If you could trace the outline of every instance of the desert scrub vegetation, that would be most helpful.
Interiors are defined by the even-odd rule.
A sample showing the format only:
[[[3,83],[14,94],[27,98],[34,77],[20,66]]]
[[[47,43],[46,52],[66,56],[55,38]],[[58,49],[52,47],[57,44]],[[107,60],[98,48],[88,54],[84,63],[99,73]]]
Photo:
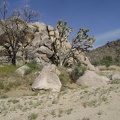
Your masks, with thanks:
[[[30,62],[26,64],[30,69],[27,70],[25,74],[26,75],[27,75],[33,72],[33,71],[38,69],[37,64],[35,61],[31,61],[33,62]]]
[[[29,63],[29,65],[31,68],[31,72],[23,77],[24,76],[21,76],[15,73],[15,70],[20,66],[6,65],[1,65],[0,68],[0,94],[1,98],[4,94],[4,93],[8,93],[6,92],[13,90],[20,88],[18,89],[22,88],[26,88],[24,89],[31,91],[30,88],[31,88],[31,84],[32,84],[34,79],[35,79],[38,74],[39,70],[36,68],[36,64],[34,63]]]
[[[102,60],[101,59],[101,64],[106,66],[108,68],[111,64],[112,66],[114,62],[112,56],[104,56]]]
[[[76,82],[76,81],[79,77],[83,75],[86,69],[85,67],[80,64],[79,64],[75,66],[74,65],[71,75],[71,77],[74,82]]]
[[[58,67],[58,69],[60,72],[60,73],[59,77],[62,84],[64,85],[64,84],[72,82],[72,81],[68,73],[67,72],[65,67]]]
[[[3,65],[5,66],[1,66],[0,69],[0,90],[8,91],[12,88],[16,87],[20,85],[20,81],[18,81],[14,79],[13,78],[13,77],[16,78],[19,76],[13,72],[18,68],[18,66],[8,65]]]
[[[35,113],[31,113],[28,117],[28,120],[36,120],[38,116],[39,115]]]
[[[89,120],[91,119],[87,117],[83,117],[85,118],[82,118],[82,120]]]

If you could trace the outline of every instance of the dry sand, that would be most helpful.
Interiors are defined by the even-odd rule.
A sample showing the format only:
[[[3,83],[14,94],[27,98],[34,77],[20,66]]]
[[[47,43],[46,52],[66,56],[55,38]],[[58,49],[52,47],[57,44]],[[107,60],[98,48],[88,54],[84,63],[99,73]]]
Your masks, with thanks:
[[[28,96],[15,97],[14,94],[16,94],[14,90],[13,96],[12,96],[8,98],[0,99],[0,120],[120,120],[120,84],[111,84],[106,87],[98,88],[85,88],[69,89],[65,89],[58,93],[45,92],[45,93],[35,93]],[[24,92],[24,91],[25,90],[21,91]]]

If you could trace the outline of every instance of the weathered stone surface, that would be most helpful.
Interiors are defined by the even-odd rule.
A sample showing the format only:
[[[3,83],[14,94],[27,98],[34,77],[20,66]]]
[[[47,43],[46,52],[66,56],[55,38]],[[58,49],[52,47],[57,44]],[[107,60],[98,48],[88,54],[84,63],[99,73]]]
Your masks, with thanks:
[[[50,36],[54,36],[55,35],[54,31],[50,31],[49,34]]]
[[[90,63],[89,59],[81,52],[80,54],[78,51],[74,51],[74,55],[77,60],[78,61],[83,64],[87,66],[86,67],[90,70],[96,71],[95,70],[97,69]]]
[[[69,53],[70,48],[71,50],[71,45],[68,39],[66,38],[62,39],[62,44],[61,44],[59,40],[58,39],[55,43],[56,38],[59,38],[59,33],[58,29],[53,27],[49,25],[48,26],[41,22],[36,22],[34,23],[28,23],[28,26],[32,32],[36,30],[34,29],[37,29],[37,32],[34,33],[34,39],[32,41],[28,39],[30,42],[30,44],[29,44],[27,49],[24,53],[20,52],[23,51],[22,48],[22,44],[19,46],[21,46],[17,54],[19,58],[21,57],[21,59],[18,59],[17,58],[17,63],[21,63],[19,62],[22,61],[22,57],[24,62],[28,62],[34,60],[38,63],[40,63],[44,61],[46,64],[46,62],[50,63],[52,62],[50,58],[51,58],[55,51],[59,56],[58,52],[59,53],[61,50],[63,56],[63,58],[61,57],[63,60],[66,53]],[[96,70],[94,66],[91,64],[89,60],[82,52],[80,54],[77,50],[73,52],[75,53],[74,54],[75,60],[81,63],[86,65],[88,69],[96,71],[94,70]],[[73,65],[74,63],[74,59],[72,55],[71,57],[66,60],[66,64],[69,66]],[[4,60],[3,57],[0,57],[1,61],[9,61],[7,60]],[[0,55],[3,54],[3,52],[1,52]],[[60,50],[60,47],[63,48]],[[28,37],[29,39],[29,35],[28,33]],[[53,43],[54,41],[54,45],[53,47]],[[6,54],[7,58],[8,59],[8,55],[7,56]],[[0,30],[1,32],[1,28]],[[60,46],[62,45],[62,47]],[[55,46],[55,50],[54,48]],[[5,57],[4,58],[6,59]]]
[[[36,47],[39,46],[40,43],[42,39],[40,36],[40,33],[35,33],[34,36],[35,36],[31,44],[31,45]]]
[[[69,68],[66,70],[69,75],[71,75],[71,74],[73,70],[72,68]]]
[[[94,72],[92,71],[87,70],[84,74],[84,75],[79,78],[76,83],[79,85],[84,86],[94,87],[98,87],[107,85],[107,82],[109,82],[109,79],[108,78],[104,76],[100,76]]]
[[[107,70],[107,67],[105,65],[101,65],[96,67],[100,70]]]
[[[54,31],[54,27],[53,27],[49,25],[46,27],[48,27],[48,31]]]
[[[55,30],[55,34],[56,38],[59,38],[59,34],[58,30]]]
[[[32,89],[34,90],[37,89],[52,90],[52,91],[59,92],[61,89],[62,84],[61,83],[58,76],[59,74],[59,73],[55,65],[47,65],[49,66],[45,66],[42,70],[38,77],[37,77],[32,85]]]
[[[46,38],[42,40],[42,43],[44,44],[41,44],[49,48],[50,49],[52,49],[51,45],[52,47],[52,41],[50,39]]]
[[[39,53],[46,54],[48,58],[52,56],[54,52],[52,51],[48,48],[44,46],[40,46],[42,47],[36,49],[35,51]]]
[[[16,73],[22,76],[24,76],[26,73],[30,68],[27,66],[25,65],[19,68],[15,71]]]
[[[113,80],[120,80],[120,72],[119,71],[115,71],[117,72],[114,72],[111,78]]]
[[[38,27],[39,31],[46,31],[46,25],[44,23],[40,22],[36,22],[34,23],[30,23],[31,25],[36,26]]]
[[[50,61],[48,58],[46,54],[40,54],[39,57],[40,59],[44,60],[44,61],[49,63]]]
[[[120,67],[115,65],[111,65],[113,66],[109,66],[108,69],[111,70],[118,70],[119,72],[120,68]]]

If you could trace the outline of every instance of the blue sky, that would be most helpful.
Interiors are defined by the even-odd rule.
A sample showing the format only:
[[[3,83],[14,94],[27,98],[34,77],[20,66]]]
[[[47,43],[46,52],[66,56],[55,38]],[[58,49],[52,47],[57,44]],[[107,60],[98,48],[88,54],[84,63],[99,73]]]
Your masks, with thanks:
[[[94,44],[95,48],[96,47],[103,45],[109,41],[118,39],[119,37],[120,39],[120,0],[8,0],[10,9],[21,8],[25,5],[27,4],[31,5],[31,7],[32,9],[40,12],[41,16],[40,21],[45,22],[43,23],[48,24],[54,26],[55,26],[58,20],[61,19],[68,22],[68,26],[70,26],[72,27],[74,31],[71,36],[71,37],[75,37],[76,34],[80,27],[81,28],[89,28],[90,30],[89,35],[94,36],[95,36],[96,40],[96,41]]]

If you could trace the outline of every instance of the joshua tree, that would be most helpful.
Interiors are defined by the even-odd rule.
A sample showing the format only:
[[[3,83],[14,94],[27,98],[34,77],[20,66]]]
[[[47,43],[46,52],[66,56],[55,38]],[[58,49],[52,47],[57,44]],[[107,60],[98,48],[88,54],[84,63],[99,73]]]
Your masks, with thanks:
[[[61,19],[60,22],[59,20],[56,28],[57,29],[59,33],[59,37],[56,37],[53,45],[54,46],[54,50],[56,54],[55,53],[54,59],[58,66],[59,65],[61,66],[66,64],[67,59],[71,58],[69,57],[74,57],[72,58],[76,59],[74,56],[74,52],[76,51],[80,52],[84,52],[88,50],[93,47],[92,45],[95,40],[94,37],[88,37],[90,36],[86,33],[90,31],[87,29],[83,29],[83,28],[79,30],[76,37],[72,40],[72,45],[68,48],[70,49],[65,50],[64,47],[66,43],[67,40],[68,42],[68,38],[71,32],[72,32],[72,28],[71,27],[67,27],[67,22],[63,22]]]
[[[64,43],[68,38],[70,33],[72,32],[72,28],[71,27],[67,27],[67,22],[63,22],[62,20],[59,20],[56,27],[57,32],[58,30],[59,36],[56,37],[53,45],[54,47],[53,46],[54,50],[55,55],[54,53],[54,59],[57,65],[58,65],[62,66],[64,63],[65,57],[66,59],[66,54],[67,54],[65,50],[63,49]]]
[[[81,52],[84,52],[89,50],[89,48],[93,48],[93,46],[92,45],[95,40],[96,39],[92,36],[93,37],[88,37],[90,36],[86,33],[89,32],[89,29],[84,29],[83,28],[79,29],[79,30],[76,37],[73,39],[72,44],[72,48],[77,50]]]

